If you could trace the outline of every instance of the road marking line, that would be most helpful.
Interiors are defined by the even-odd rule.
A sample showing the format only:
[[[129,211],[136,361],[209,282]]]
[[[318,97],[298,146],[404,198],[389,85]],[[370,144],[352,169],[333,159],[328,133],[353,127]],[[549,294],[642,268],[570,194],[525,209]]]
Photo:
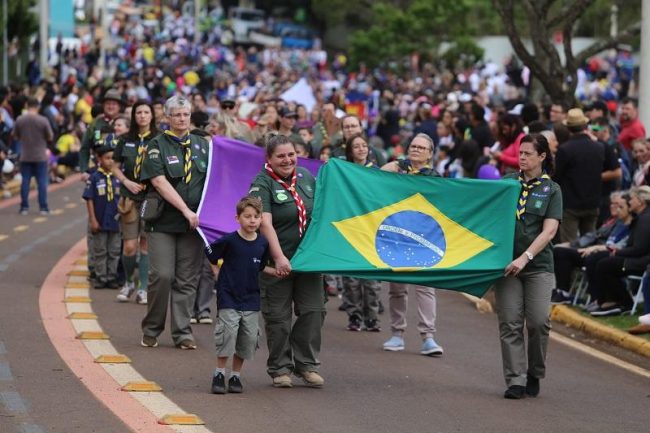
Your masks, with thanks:
[[[205,425],[204,421],[200,419],[197,415],[193,414],[167,414],[159,420],[159,423],[165,425]]]
[[[5,407],[7,411],[12,412],[18,412],[23,413],[27,412],[27,404],[17,392],[13,391],[5,391],[0,393],[0,403]]]
[[[12,229],[16,232],[23,232],[27,230],[28,230],[29,226],[27,225],[19,225],[13,228],[15,229]]]
[[[79,205],[76,203],[69,203],[65,205],[65,208],[72,209],[77,207]]]
[[[64,213],[64,210],[62,209],[54,209],[56,210],[52,210],[50,214],[53,215],[60,215]]]
[[[43,429],[39,426],[35,424],[34,424],[22,423],[19,428],[21,433],[45,433]]]
[[[11,370],[8,363],[6,362],[0,362],[0,381],[12,381],[14,378],[11,372]]]
[[[586,354],[608,363],[619,367],[625,370],[650,379],[650,371],[627,362],[613,356],[600,351],[577,341],[554,332],[550,334],[551,339]]]
[[[162,388],[157,383],[150,381],[130,381],[121,387],[121,390],[127,392],[162,392]]]
[[[96,363],[125,364],[131,363],[131,359],[125,355],[119,354],[112,355],[104,354],[99,356],[95,360]]]
[[[0,234],[0,241],[4,241],[5,239],[9,238],[9,236],[4,234]]]
[[[46,217],[38,217],[33,220],[34,223],[42,223],[47,221],[49,219]]]

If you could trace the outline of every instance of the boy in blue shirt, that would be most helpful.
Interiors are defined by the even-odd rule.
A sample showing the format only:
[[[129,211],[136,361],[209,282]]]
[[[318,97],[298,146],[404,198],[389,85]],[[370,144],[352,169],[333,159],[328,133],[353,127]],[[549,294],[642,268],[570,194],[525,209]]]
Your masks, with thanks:
[[[243,390],[240,375],[244,360],[252,359],[258,343],[258,319],[260,308],[260,294],[258,279],[260,270],[275,275],[275,270],[265,265],[269,258],[269,245],[267,239],[257,232],[261,224],[262,214],[262,201],[255,197],[245,197],[239,201],[236,208],[237,214],[236,219],[240,226],[238,230],[222,237],[206,248],[206,253],[211,263],[216,265],[219,259],[223,259],[216,284],[217,300],[217,322],[215,328],[215,341],[217,356],[217,365],[213,376],[211,392],[215,394],[226,394],[225,369],[229,357],[233,357],[231,377],[228,382],[228,392],[240,394]]]
[[[113,149],[109,146],[102,146],[95,149],[98,169],[87,179],[83,197],[86,201],[88,213],[90,230],[92,234],[90,245],[93,253],[88,255],[93,258],[93,267],[95,275],[93,283],[94,288],[108,288],[115,289],[119,287],[117,269],[121,251],[121,239],[119,231],[119,225],[116,219],[120,185],[118,179],[112,175],[113,159],[112,160]]]

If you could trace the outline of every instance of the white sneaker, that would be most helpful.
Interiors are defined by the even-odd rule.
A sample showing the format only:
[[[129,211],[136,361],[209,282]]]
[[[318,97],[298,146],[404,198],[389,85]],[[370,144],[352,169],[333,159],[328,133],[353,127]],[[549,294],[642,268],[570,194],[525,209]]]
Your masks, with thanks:
[[[120,302],[128,302],[130,298],[135,290],[135,287],[133,282],[129,282],[127,281],[121,289],[117,296],[117,300]]]
[[[146,305],[147,303],[147,292],[144,290],[138,290],[136,294],[136,303],[142,305]]]
[[[638,319],[640,323],[646,325],[650,325],[650,314],[646,314],[645,315],[641,315]]]

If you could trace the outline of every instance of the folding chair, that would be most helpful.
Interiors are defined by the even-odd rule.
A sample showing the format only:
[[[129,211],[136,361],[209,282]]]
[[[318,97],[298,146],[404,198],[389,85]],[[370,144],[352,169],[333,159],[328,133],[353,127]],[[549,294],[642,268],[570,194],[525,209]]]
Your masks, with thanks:
[[[586,295],[583,305],[588,305],[590,301],[590,296],[587,292],[588,282],[586,276],[586,268],[582,267],[580,270],[576,271],[572,286],[571,288],[574,292],[574,296],[571,305],[575,306],[579,304],[582,298]]]
[[[626,277],[626,288],[633,300],[633,305],[629,315],[635,315],[638,305],[643,301],[643,293],[644,283],[648,275],[647,270],[642,276],[634,275],[630,275]],[[638,281],[638,287],[636,293],[632,287]]]

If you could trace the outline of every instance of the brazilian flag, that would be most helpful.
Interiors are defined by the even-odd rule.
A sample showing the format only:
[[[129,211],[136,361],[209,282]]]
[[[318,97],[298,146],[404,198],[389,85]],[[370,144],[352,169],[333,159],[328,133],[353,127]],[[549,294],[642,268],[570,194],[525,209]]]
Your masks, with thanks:
[[[495,280],[502,276],[505,268],[512,259],[516,204],[520,189],[517,181],[504,181],[461,179],[449,179],[399,174],[364,167],[333,158],[320,171],[316,182],[315,202],[310,225],[291,263],[294,271],[331,273],[362,278],[409,283],[466,292],[481,297]]]

